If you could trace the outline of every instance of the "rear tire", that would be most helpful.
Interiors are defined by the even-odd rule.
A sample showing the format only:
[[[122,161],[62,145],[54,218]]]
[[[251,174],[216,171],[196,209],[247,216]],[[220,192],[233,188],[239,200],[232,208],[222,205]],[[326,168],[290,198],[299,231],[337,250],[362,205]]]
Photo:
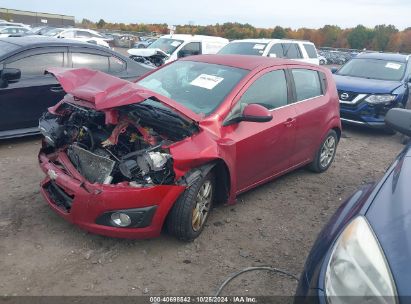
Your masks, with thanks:
[[[213,173],[211,172],[204,177],[198,180],[188,187],[175,203],[168,216],[167,223],[168,232],[173,235],[178,239],[184,241],[191,241],[198,237],[203,230],[213,204],[215,192],[215,181]]]
[[[337,134],[334,130],[330,130],[321,144],[316,154],[314,160],[307,166],[311,171],[319,173],[326,171],[330,166],[335,158],[336,150],[338,142],[338,138]]]

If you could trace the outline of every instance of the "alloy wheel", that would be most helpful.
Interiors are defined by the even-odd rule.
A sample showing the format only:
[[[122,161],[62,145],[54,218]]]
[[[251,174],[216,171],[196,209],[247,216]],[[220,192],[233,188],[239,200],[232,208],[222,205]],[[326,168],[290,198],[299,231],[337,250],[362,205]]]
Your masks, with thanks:
[[[333,136],[329,136],[324,142],[322,148],[321,147],[320,161],[320,165],[324,168],[328,167],[330,164],[334,156],[336,148],[336,140]]]
[[[195,205],[193,209],[192,216],[192,227],[195,232],[199,231],[203,226],[207,218],[211,205],[212,198],[213,192],[213,188],[212,184],[210,180],[206,180],[201,186],[197,194],[196,199]]]

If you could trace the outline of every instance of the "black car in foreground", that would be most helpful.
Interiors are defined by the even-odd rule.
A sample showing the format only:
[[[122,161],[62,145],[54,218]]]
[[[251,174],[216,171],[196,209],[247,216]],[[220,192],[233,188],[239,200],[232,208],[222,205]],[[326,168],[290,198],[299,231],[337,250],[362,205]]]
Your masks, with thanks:
[[[109,49],[92,44],[64,39],[35,37],[9,37],[0,40],[0,139],[30,135],[38,133],[38,119],[47,108],[55,104],[62,99],[65,93],[54,77],[45,73],[46,69],[52,67],[83,68],[83,67],[101,71],[126,80],[134,80],[153,69],[147,66],[142,65],[128,58]]]
[[[377,183],[364,186],[356,192],[344,203],[340,207],[320,233],[308,257],[296,291],[295,304],[304,303],[325,303],[329,304],[342,303],[411,303],[411,169],[411,142],[401,152],[382,178]],[[411,136],[411,110],[399,109],[390,109],[386,116],[385,121],[388,126],[404,135]]]

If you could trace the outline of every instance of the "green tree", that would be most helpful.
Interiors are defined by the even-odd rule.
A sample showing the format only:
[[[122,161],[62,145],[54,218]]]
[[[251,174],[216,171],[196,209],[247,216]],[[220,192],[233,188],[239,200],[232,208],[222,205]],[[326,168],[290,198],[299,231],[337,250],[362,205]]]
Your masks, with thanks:
[[[351,48],[358,49],[362,49],[368,47],[373,37],[373,31],[369,29],[362,25],[358,25],[348,34],[347,39],[349,44]]]
[[[97,23],[97,27],[100,28],[100,29],[105,27],[106,23],[103,19],[100,19]]]
[[[286,33],[285,29],[280,26],[276,26],[272,32],[271,35],[272,38],[281,39],[285,38],[286,37]]]
[[[379,25],[375,26],[374,31],[374,37],[372,43],[372,48],[375,50],[381,51],[385,51],[388,49],[388,45],[391,38],[395,33],[398,33],[398,29],[393,25],[388,25],[388,26],[384,24],[385,25]]]
[[[323,38],[323,42],[322,45],[325,46],[330,47],[335,46],[335,45],[339,38],[342,32],[341,28],[335,25],[326,25],[322,28],[318,30],[322,33]]]

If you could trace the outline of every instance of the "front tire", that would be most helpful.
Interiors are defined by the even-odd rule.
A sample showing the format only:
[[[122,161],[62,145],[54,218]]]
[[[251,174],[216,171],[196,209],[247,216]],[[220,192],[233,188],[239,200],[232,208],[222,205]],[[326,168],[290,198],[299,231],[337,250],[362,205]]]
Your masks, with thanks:
[[[184,241],[192,241],[200,235],[204,227],[213,203],[215,191],[215,180],[211,171],[204,177],[198,180],[188,187],[175,203],[168,216],[167,223],[168,231],[178,239]]]
[[[338,138],[337,134],[334,130],[330,130],[325,138],[321,144],[317,152],[313,161],[309,165],[309,170],[319,173],[326,171],[330,166],[335,158],[336,150],[338,142]]]

